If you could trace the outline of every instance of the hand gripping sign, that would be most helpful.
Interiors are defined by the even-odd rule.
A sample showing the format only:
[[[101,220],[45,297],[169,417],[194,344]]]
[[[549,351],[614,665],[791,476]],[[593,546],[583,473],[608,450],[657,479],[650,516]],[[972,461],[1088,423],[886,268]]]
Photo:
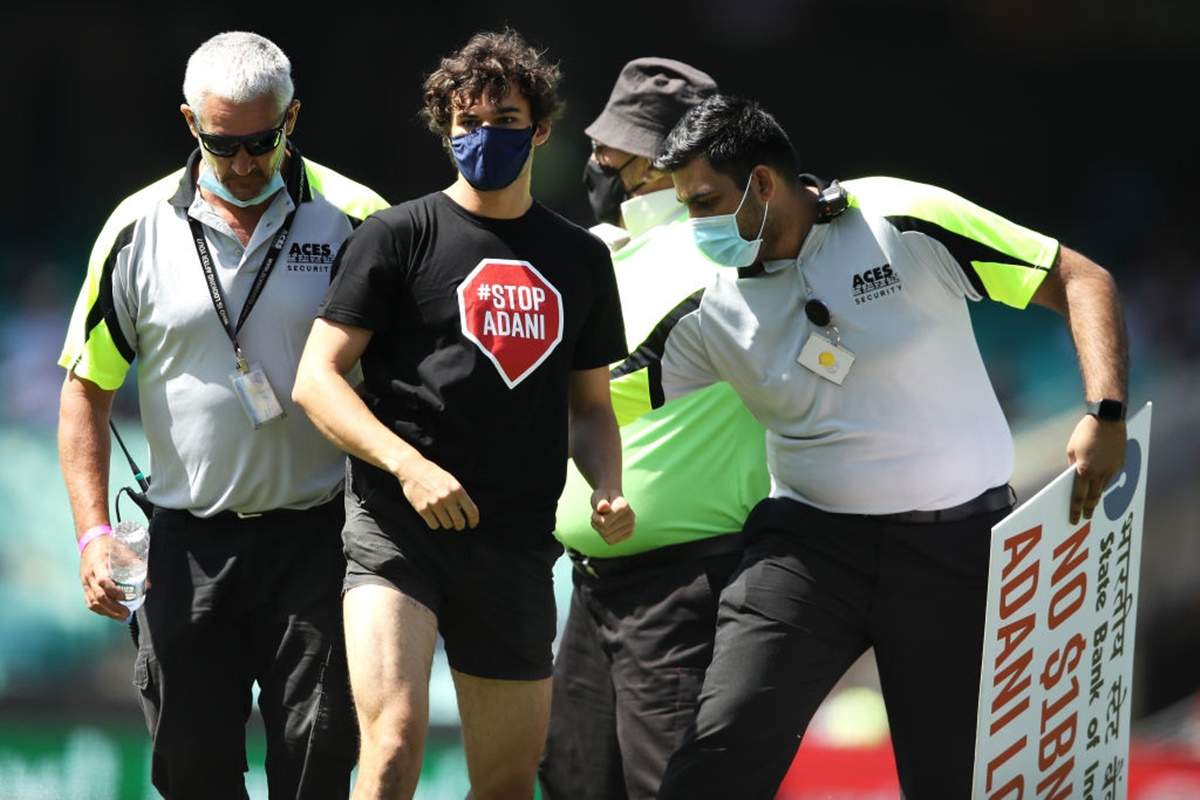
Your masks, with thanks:
[[[1074,468],[1069,469],[993,528],[972,798],[995,800],[1067,800],[1121,800],[1127,796],[1133,648],[1149,447],[1151,409],[1149,403],[1129,421],[1126,457],[1122,472],[1108,486],[1091,519],[1071,526],[1068,515]]]
[[[459,286],[457,293],[463,334],[477,345],[496,367],[508,387],[513,388],[536,369],[554,350],[562,339],[564,323],[562,298],[558,290],[527,261],[484,258]]]

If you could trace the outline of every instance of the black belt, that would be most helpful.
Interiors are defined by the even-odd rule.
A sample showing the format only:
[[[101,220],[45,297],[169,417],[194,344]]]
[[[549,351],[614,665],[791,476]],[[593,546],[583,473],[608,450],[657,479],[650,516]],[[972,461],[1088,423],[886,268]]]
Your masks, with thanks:
[[[617,574],[691,560],[735,553],[744,549],[744,540],[740,534],[726,534],[695,541],[666,546],[634,555],[611,557],[598,557],[588,556],[568,547],[567,552],[577,571],[593,578],[601,578]]]
[[[343,503],[343,495],[339,492],[334,498],[319,505],[304,509],[276,509],[252,513],[235,512],[230,510],[219,512],[209,517],[199,517],[186,510],[179,510],[156,507],[154,511],[155,516],[185,515],[189,520],[211,522],[224,525],[251,522],[272,522],[303,514],[324,512],[335,504],[339,505]]]
[[[959,505],[943,509],[928,511],[917,510],[879,515],[861,515],[873,520],[905,524],[927,524],[960,521],[981,514],[994,512],[1010,508],[1017,502],[1015,493],[1010,484],[1004,484],[987,490],[978,496]]]

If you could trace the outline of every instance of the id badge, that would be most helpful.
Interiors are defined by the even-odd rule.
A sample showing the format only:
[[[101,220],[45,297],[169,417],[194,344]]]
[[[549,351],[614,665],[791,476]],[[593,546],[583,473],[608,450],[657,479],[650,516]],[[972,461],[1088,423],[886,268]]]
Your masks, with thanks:
[[[284,412],[260,364],[249,364],[246,372],[236,371],[230,374],[230,380],[244,410],[255,429],[284,416]]]
[[[842,384],[855,358],[852,352],[830,341],[820,334],[812,333],[802,349],[797,362],[819,376],[838,385]]]

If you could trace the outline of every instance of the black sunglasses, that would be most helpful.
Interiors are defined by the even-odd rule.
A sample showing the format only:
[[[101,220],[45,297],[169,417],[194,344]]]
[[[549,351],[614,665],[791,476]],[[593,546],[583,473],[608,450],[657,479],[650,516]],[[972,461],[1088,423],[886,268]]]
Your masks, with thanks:
[[[285,112],[283,120],[278,127],[255,133],[238,136],[206,133],[200,130],[197,123],[197,130],[202,146],[212,155],[226,158],[235,156],[243,144],[250,156],[261,156],[274,150],[278,145],[287,122],[287,113]]]

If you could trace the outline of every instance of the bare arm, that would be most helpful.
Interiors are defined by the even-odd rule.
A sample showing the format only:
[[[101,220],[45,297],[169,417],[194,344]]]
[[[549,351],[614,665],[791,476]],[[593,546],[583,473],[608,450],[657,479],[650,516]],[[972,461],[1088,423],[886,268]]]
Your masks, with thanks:
[[[1115,282],[1107,271],[1078,252],[1062,247],[1058,261],[1032,298],[1034,302],[1058,312],[1066,318],[1078,355],[1086,397],[1090,400],[1109,398],[1126,402],[1128,379],[1128,350],[1125,327]]]
[[[59,460],[73,514],[77,541],[89,528],[110,523],[107,504],[110,440],[107,428],[114,392],[102,389],[92,382],[68,372],[61,391],[58,436]],[[92,540],[81,555],[80,576],[87,606],[94,613],[120,620],[125,620],[130,612],[118,602],[125,597],[111,579],[108,568],[109,537],[101,536]]]
[[[569,387],[570,435],[570,453],[582,475],[594,489],[591,500],[593,509],[592,525],[608,544],[615,544],[632,536],[634,527],[634,514],[622,492],[621,442],[611,402],[608,367],[571,372]]]
[[[365,350],[373,334],[368,330],[317,318],[314,324],[300,361],[292,397],[305,411],[321,433],[341,449],[393,474],[401,484],[406,497],[431,529],[475,527],[480,519],[477,507],[454,477],[427,459],[375,417],[344,377]]]
[[[1107,271],[1081,254],[1064,246],[1055,265],[1032,298],[1034,302],[1056,311],[1064,316],[1075,345],[1087,400],[1113,399],[1128,403],[1128,347],[1125,326],[1115,282]],[[1090,519],[1104,489],[1121,468],[1125,455],[1126,431],[1124,422],[1105,422],[1086,414],[1075,429],[1067,445],[1067,460],[1077,468],[1070,509],[1070,523],[1078,523],[1081,514]]]

